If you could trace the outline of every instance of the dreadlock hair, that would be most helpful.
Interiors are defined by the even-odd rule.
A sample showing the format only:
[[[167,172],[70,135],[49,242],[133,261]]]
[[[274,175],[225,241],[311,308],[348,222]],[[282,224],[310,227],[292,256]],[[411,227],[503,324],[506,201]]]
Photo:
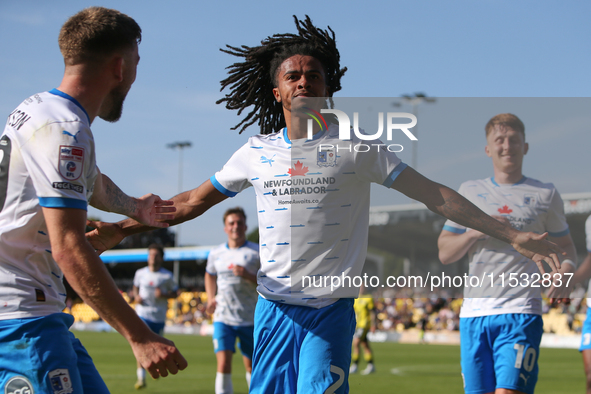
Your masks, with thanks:
[[[341,89],[340,80],[348,68],[340,68],[340,55],[336,47],[334,31],[330,27],[326,30],[316,28],[307,14],[304,21],[300,20],[294,15],[295,24],[299,34],[276,34],[263,40],[260,46],[250,47],[244,45],[239,48],[228,45],[220,51],[246,59],[242,62],[235,63],[227,67],[229,76],[221,82],[221,92],[228,86],[231,91],[215,103],[220,104],[224,101],[227,109],[238,110],[239,116],[246,107],[254,106],[253,110],[246,115],[232,130],[240,129],[239,134],[248,127],[258,121],[261,134],[270,134],[285,126],[285,120],[281,103],[277,102],[272,93],[272,89],[277,86],[277,71],[283,62],[290,57],[296,55],[312,56],[320,61],[324,68],[326,81],[330,96]],[[331,108],[334,105],[330,99]]]

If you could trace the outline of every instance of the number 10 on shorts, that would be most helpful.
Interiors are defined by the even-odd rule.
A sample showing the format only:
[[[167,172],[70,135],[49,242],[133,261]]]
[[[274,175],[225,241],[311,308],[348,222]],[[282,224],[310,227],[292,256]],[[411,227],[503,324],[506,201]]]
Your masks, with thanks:
[[[524,354],[525,345],[520,344],[516,343],[513,348],[517,351],[515,363],[515,368],[519,369],[523,366],[527,372],[531,372],[534,368],[537,354],[535,349],[530,346]]]

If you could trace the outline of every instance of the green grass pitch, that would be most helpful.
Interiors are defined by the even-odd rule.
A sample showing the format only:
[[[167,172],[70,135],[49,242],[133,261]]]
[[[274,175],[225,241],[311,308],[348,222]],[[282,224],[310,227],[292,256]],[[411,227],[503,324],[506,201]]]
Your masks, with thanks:
[[[349,380],[351,393],[373,394],[380,393],[463,393],[459,362],[460,356],[459,346],[402,344],[390,343],[374,343],[375,363],[377,370],[375,374],[364,376],[357,374],[351,376]],[[215,357],[212,350],[211,338],[188,335],[167,335],[168,338],[174,341],[189,362],[188,368],[177,375],[157,380],[148,379],[148,387],[141,393],[185,393],[198,394],[213,393],[215,374]],[[89,352],[112,394],[129,393],[135,392],[133,386],[136,380],[135,369],[135,361],[129,346],[121,336],[115,333],[95,332],[74,332]],[[581,356],[576,349],[552,349],[542,348],[540,358],[540,372],[536,394],[568,394],[585,392],[585,381]],[[241,356],[234,357],[233,374],[234,388],[235,394],[246,394],[247,390]],[[365,368],[362,360],[359,368]]]

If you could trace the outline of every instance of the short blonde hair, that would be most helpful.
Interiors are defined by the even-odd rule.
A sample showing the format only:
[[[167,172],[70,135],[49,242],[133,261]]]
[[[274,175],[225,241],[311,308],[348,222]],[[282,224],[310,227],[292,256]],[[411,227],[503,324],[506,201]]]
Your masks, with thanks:
[[[495,116],[489,120],[485,127],[486,134],[487,138],[494,127],[498,125],[508,127],[518,132],[521,132],[525,138],[525,127],[522,121],[515,115],[508,113],[503,113]]]
[[[141,41],[141,29],[134,19],[116,10],[99,7],[89,7],[70,17],[62,27],[58,39],[60,50],[64,58],[66,65],[97,62],[116,51],[133,46]]]

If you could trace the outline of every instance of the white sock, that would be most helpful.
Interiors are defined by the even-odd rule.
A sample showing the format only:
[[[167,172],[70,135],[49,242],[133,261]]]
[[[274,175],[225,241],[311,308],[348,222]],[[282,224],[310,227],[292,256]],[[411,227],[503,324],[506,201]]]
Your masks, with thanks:
[[[144,381],[145,379],[146,371],[142,368],[138,368],[136,372],[137,373],[137,377],[138,381]]]
[[[250,388],[251,376],[251,372],[248,372],[247,370],[246,375],[246,379],[248,388]]]
[[[233,394],[233,387],[231,378],[231,374],[228,373],[216,372],[215,387],[215,394]]]

